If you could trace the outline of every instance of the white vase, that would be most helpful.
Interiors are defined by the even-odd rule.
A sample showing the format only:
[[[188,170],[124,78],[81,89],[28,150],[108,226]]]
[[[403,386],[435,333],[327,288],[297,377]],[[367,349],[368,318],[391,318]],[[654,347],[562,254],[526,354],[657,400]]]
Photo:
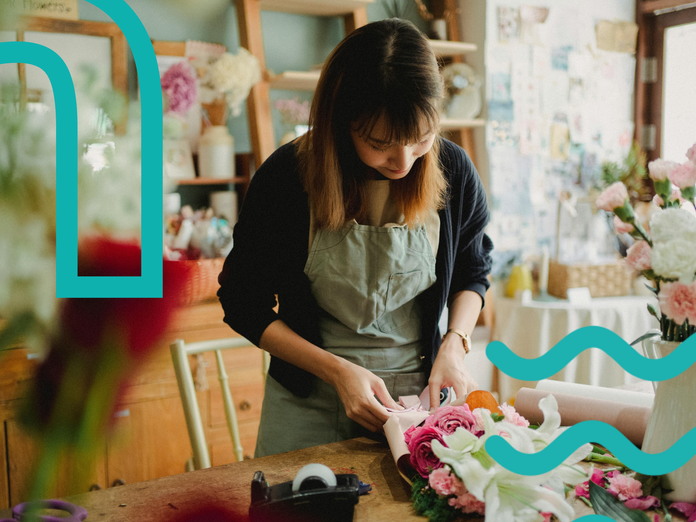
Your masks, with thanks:
[[[198,156],[199,166],[199,177],[204,178],[215,178],[222,179],[231,178],[235,175],[234,152],[234,138],[230,135],[226,125],[207,127],[200,139]]]
[[[670,448],[685,434],[696,426],[696,368],[696,364],[671,379],[659,382],[656,388],[654,404],[643,442],[642,451],[652,454],[659,453]],[[664,485],[674,490],[663,497],[669,501],[696,503],[696,456],[688,461],[681,467],[666,475]],[[681,343],[664,341],[656,337],[643,340],[643,350],[649,358],[662,358],[670,354]]]

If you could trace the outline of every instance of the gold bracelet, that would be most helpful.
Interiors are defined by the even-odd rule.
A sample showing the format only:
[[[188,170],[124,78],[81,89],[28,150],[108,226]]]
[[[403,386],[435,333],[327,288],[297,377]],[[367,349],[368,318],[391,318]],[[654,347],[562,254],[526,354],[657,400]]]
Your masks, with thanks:
[[[470,339],[469,335],[465,332],[461,330],[454,328],[449,328],[445,335],[450,334],[448,333],[453,333],[461,337],[462,341],[466,354],[468,354],[470,350]]]

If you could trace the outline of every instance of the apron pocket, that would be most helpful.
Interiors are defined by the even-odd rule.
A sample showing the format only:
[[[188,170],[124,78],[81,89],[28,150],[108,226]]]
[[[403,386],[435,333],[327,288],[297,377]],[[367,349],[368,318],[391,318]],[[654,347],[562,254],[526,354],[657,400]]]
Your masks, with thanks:
[[[386,303],[386,310],[377,321],[377,325],[381,332],[388,333],[393,331],[404,325],[410,319],[414,304],[420,288],[422,274],[422,270],[417,270],[406,273],[400,273],[392,274],[389,279]]]

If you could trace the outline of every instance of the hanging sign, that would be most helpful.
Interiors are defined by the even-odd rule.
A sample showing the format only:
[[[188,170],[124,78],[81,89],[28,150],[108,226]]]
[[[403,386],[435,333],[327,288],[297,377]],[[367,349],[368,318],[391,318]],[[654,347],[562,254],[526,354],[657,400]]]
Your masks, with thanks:
[[[0,10],[4,9],[14,11],[21,15],[42,17],[69,20],[79,20],[78,5],[78,0],[0,0]]]

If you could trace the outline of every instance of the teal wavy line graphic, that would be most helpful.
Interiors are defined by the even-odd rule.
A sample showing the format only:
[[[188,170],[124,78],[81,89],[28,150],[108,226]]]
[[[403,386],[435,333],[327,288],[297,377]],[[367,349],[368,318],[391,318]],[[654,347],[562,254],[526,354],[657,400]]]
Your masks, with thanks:
[[[548,378],[559,372],[573,359],[585,350],[591,348],[598,348],[614,359],[626,371],[639,378],[650,381],[664,381],[679,375],[696,362],[696,336],[691,336],[666,357],[659,359],[649,359],[641,355],[617,334],[601,326],[587,326],[570,333],[545,354],[537,358],[527,359],[519,356],[499,340],[487,344],[486,353],[489,360],[504,373],[513,378],[528,381],[536,381]]]
[[[561,465],[566,458],[576,449],[589,441],[601,444],[630,469],[646,475],[661,475],[672,472],[683,465],[696,454],[696,428],[692,429],[684,435],[668,449],[660,453],[649,454],[640,450],[615,428],[603,422],[591,420],[582,422],[567,429],[543,450],[536,453],[522,453],[513,448],[507,440],[500,436],[493,436],[486,441],[485,449],[493,459],[508,470],[521,475],[537,475],[545,473]]]

